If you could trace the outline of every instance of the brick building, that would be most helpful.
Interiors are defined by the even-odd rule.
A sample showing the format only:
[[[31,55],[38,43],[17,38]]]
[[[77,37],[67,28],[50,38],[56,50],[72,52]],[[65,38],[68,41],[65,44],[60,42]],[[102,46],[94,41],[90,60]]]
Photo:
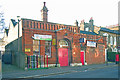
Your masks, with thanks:
[[[23,18],[22,17],[19,23],[20,24],[19,29],[20,40],[19,41],[20,43],[19,48],[20,52],[21,52],[28,55],[28,56],[33,55],[48,55],[48,64],[60,64],[60,66],[64,66],[75,65],[75,64],[79,65],[82,63],[84,66],[84,63],[91,64],[95,64],[104,63],[105,61],[105,55],[106,41],[106,37],[100,36],[93,32],[81,31],[80,30],[80,26],[78,26],[78,22],[76,20],[76,24],[75,26],[62,24],[48,22],[47,18],[48,10],[44,1],[44,5],[42,11],[41,9],[42,15],[42,21]],[[18,33],[16,29],[14,33],[13,30],[17,28],[18,30],[18,23],[16,24],[16,21],[12,20],[11,19],[12,26],[10,26],[8,33],[8,35],[6,35],[6,40],[10,38],[11,36],[13,37],[11,41],[6,46],[6,50],[9,50],[7,49],[14,51],[18,49],[16,40],[18,40],[17,37]],[[16,46],[14,45],[15,46],[12,45],[16,43]],[[15,34],[14,35],[14,36],[11,35]],[[13,25],[14,23],[15,25]]]

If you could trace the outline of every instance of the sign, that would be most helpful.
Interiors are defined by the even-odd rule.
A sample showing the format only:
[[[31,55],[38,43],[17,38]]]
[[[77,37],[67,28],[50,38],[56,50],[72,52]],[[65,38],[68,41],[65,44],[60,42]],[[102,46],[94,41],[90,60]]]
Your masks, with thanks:
[[[53,45],[56,45],[56,39],[53,39],[52,42]]]
[[[30,48],[25,48],[25,52],[30,52],[31,51]]]
[[[51,41],[52,39],[52,35],[44,35],[34,34],[34,39],[37,40],[47,40]]]
[[[96,47],[96,42],[88,41],[87,42],[87,46],[92,47]]]
[[[80,38],[79,41],[80,43],[84,43],[86,40],[86,38]]]

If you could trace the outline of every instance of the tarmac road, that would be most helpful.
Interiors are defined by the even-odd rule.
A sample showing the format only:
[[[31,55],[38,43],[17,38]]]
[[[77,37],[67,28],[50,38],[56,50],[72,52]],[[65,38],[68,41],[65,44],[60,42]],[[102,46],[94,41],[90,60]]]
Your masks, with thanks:
[[[118,78],[118,67],[117,66],[113,66],[111,67],[107,67],[96,69],[90,69],[82,71],[74,71],[69,73],[65,73],[61,74],[51,75],[40,77],[34,77],[37,78]]]

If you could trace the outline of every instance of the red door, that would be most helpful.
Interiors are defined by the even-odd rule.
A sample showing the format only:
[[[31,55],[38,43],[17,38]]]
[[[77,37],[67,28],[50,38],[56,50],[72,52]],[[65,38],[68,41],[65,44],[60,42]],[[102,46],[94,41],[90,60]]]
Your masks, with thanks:
[[[81,62],[83,66],[84,64],[84,51],[79,52],[81,53]]]
[[[59,62],[60,66],[68,66],[68,49],[66,48],[59,48],[58,51]]]

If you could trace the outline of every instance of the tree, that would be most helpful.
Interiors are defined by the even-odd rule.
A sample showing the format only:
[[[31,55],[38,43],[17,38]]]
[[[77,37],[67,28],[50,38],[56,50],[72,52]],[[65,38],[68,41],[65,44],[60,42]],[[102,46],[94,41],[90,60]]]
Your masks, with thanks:
[[[0,31],[3,31],[5,28],[5,24],[4,13],[2,11],[0,14]]]
[[[5,24],[4,13],[2,12],[0,12],[0,39],[3,38],[4,33],[5,29]]]

